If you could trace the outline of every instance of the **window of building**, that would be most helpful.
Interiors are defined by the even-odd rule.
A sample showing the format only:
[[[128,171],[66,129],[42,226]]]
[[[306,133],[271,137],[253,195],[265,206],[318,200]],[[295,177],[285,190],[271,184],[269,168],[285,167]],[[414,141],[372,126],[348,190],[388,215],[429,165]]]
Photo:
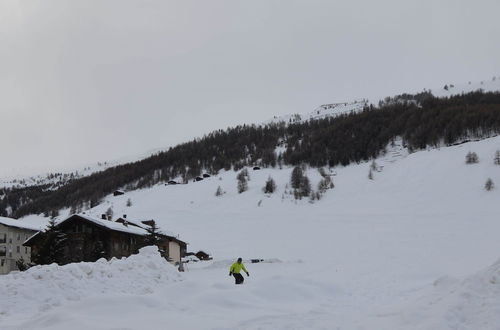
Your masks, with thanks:
[[[0,259],[0,267],[3,267],[5,263],[5,259]]]
[[[25,254],[28,254],[28,247],[25,247]]]
[[[21,235],[19,232],[17,235],[17,241],[20,241],[21,237]]]
[[[16,252],[19,253],[20,253],[20,246],[17,246],[16,248]]]

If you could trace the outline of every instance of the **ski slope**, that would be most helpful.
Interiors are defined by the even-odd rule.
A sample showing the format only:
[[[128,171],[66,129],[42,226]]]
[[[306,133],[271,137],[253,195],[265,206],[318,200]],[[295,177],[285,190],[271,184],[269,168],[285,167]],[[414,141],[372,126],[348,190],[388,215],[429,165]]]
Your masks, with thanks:
[[[320,201],[296,200],[286,192],[292,168],[250,170],[249,190],[241,194],[236,191],[236,173],[231,171],[194,183],[171,186],[160,185],[114,197],[110,195],[103,204],[86,212],[97,217],[111,206],[116,217],[126,213],[129,219],[155,219],[160,226],[175,233],[190,243],[188,250],[204,249],[214,255],[214,261],[189,264],[178,281],[153,284],[151,292],[142,293],[95,289],[86,295],[54,305],[35,303],[41,300],[58,299],[61,290],[21,291],[4,291],[1,298],[13,302],[23,315],[0,311],[2,329],[214,329],[497,329],[500,322],[500,266],[499,213],[500,187],[488,192],[483,188],[488,177],[500,186],[500,167],[493,164],[494,152],[500,148],[500,136],[440,149],[431,149],[410,154],[399,145],[387,149],[387,153],[377,160],[379,171],[374,171],[374,180],[368,180],[369,162],[329,169],[335,185]],[[228,273],[230,263],[241,255],[245,260],[259,258],[269,262],[246,265],[251,274],[243,286],[235,286]],[[268,196],[261,191],[269,175],[277,182],[278,192]],[[476,152],[481,160],[478,164],[465,165],[465,154],[470,151]],[[157,272],[142,272],[130,281],[150,281]],[[307,173],[314,186],[321,179],[318,170],[310,168]],[[121,275],[109,279],[117,286],[128,286]],[[215,197],[218,185],[226,192],[223,196]],[[25,283],[28,288],[37,288],[27,278]],[[8,277],[1,277],[0,286],[5,286]],[[83,279],[72,278],[73,286]],[[128,199],[132,201],[132,207],[125,206]]]

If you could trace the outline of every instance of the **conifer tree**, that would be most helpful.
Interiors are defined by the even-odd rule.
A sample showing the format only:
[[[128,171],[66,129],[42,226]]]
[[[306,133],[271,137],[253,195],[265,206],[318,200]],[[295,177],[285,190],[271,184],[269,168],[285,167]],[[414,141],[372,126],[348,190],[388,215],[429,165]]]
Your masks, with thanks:
[[[237,187],[238,193],[242,193],[248,190],[248,184],[247,180],[248,172],[244,170],[240,172],[237,177],[237,182],[238,180]]]
[[[477,154],[474,152],[468,152],[466,156],[466,164],[474,164],[479,162],[479,158]]]
[[[306,197],[310,195],[311,193],[311,187],[309,179],[305,174],[302,178],[299,190],[300,194],[302,197]]]
[[[488,178],[485,184],[485,190],[490,191],[494,189],[494,184],[491,178]]]
[[[45,231],[40,232],[42,242],[39,249],[37,254],[34,256],[33,261],[36,264],[47,264],[56,263],[60,265],[68,262],[65,260],[64,251],[67,241],[66,234],[60,230],[56,224],[54,219],[50,219],[47,227]]]
[[[268,180],[267,180],[263,189],[264,193],[266,193],[270,194],[274,193],[276,189],[276,185],[274,180],[273,180],[271,176],[269,176]]]
[[[157,245],[160,239],[159,234],[159,229],[154,220],[152,220],[146,229],[148,233],[146,237],[145,238],[145,244],[149,246],[152,245]]]
[[[217,190],[216,191],[215,196],[217,196],[218,197],[223,195],[224,193],[224,192],[221,187],[222,186],[218,186]]]
[[[303,169],[299,166],[297,166],[292,170],[291,179],[291,186],[294,190],[293,195],[294,193],[295,199],[300,199],[303,197],[308,197],[311,193],[311,187],[309,179],[304,173]]]
[[[334,185],[332,181],[330,176],[326,176],[322,178],[318,184],[318,193],[324,194],[328,189],[333,189],[334,187]]]
[[[495,152],[494,163],[496,165],[500,165],[500,150],[498,150]]]
[[[301,167],[300,166],[296,166],[292,171],[291,178],[291,187],[294,189],[300,189],[301,184],[303,177],[303,171]]]

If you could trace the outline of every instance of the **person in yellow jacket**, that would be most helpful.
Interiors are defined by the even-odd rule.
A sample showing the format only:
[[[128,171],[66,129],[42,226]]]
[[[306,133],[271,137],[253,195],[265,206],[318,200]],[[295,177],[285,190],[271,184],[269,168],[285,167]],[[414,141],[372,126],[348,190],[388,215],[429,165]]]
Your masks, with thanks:
[[[230,269],[229,276],[234,276],[235,280],[235,284],[242,284],[244,281],[244,277],[240,274],[241,270],[245,271],[245,272],[249,277],[249,273],[242,262],[242,258],[238,258],[236,262],[231,265]]]

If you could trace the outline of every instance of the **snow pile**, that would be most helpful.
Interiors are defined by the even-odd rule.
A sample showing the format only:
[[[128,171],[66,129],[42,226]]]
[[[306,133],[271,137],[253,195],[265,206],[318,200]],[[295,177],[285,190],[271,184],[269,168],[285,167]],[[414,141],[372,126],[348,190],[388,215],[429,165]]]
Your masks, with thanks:
[[[55,264],[34,267],[24,272],[11,274],[0,277],[0,316],[37,311],[45,311],[53,307],[62,305],[69,301],[77,301],[87,297],[105,294],[140,295],[149,294],[155,291],[159,286],[182,280],[175,267],[162,258],[157,248],[152,246],[140,249],[139,254],[133,255],[127,258],[107,260],[101,259],[94,263],[86,262],[70,264],[63,266],[59,266]]]
[[[500,260],[499,260],[489,267],[461,281],[450,277],[445,277],[435,280],[431,295],[425,295],[418,300],[415,306],[410,306],[409,311],[403,312],[404,324],[413,324],[415,329],[500,329]]]

